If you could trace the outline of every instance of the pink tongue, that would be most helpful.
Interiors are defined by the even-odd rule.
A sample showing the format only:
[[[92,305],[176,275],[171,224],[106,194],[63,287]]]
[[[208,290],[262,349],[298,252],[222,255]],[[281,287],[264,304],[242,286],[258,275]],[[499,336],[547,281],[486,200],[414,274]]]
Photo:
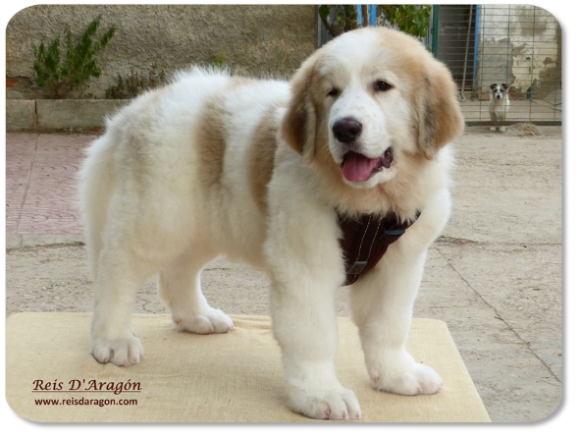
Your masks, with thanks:
[[[370,159],[354,152],[348,152],[344,157],[344,161],[342,167],[343,174],[347,180],[354,182],[361,182],[366,180],[371,176],[372,170],[379,164],[379,158]]]

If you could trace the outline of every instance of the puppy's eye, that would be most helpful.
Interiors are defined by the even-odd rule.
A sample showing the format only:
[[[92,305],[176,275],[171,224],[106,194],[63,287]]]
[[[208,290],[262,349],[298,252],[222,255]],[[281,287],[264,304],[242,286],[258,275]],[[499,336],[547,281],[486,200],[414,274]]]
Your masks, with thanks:
[[[340,91],[336,88],[332,88],[327,94],[328,97],[334,97],[338,96],[339,92]]]
[[[393,86],[386,82],[381,80],[379,80],[374,83],[374,88],[377,93],[377,91],[381,92],[385,92],[393,88]]]

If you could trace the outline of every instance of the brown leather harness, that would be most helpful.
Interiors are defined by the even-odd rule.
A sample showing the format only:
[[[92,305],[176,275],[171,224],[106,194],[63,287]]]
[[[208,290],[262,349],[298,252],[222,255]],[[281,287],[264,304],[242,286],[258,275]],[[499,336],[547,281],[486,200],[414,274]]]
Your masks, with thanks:
[[[344,255],[346,278],[343,285],[350,285],[356,282],[360,276],[374,267],[385,253],[389,245],[395,242],[404,234],[405,230],[419,218],[420,212],[417,213],[415,220],[400,222],[395,213],[391,212],[384,216],[379,216],[371,214],[365,214],[353,217],[349,217],[338,213],[338,222],[342,231],[342,237],[339,241]]]

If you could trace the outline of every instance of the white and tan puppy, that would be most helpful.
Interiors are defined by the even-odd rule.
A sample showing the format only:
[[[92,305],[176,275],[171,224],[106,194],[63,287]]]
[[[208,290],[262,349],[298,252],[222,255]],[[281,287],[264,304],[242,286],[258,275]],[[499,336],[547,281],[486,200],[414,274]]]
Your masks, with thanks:
[[[343,284],[345,275],[337,213],[346,215],[395,213],[401,221],[419,218],[389,249],[377,265],[350,287],[353,318],[358,327],[369,376],[376,389],[406,395],[438,393],[443,383],[435,370],[416,362],[405,347],[428,247],[442,231],[450,213],[449,172],[453,159],[448,144],[462,132],[463,122],[450,72],[411,37],[382,27],[348,32],[324,46],[305,61],[290,83],[232,77],[225,73],[194,68],[177,76],[172,84],[139,97],[107,123],[107,132],[90,146],[81,174],[81,195],[90,263],[94,280],[95,304],[91,330],[91,352],[99,362],[121,365],[138,364],[144,349],[131,330],[131,313],[136,291],[147,277],[160,272],[159,288],[171,311],[175,328],[200,334],[224,333],[234,328],[230,317],[209,305],[201,292],[200,276],[203,266],[222,253],[266,271],[271,281],[271,311],[274,335],[281,347],[290,408],[312,418],[359,419],[362,411],[354,393],[341,385],[336,376],[334,360],[338,343],[334,303],[335,291]]]

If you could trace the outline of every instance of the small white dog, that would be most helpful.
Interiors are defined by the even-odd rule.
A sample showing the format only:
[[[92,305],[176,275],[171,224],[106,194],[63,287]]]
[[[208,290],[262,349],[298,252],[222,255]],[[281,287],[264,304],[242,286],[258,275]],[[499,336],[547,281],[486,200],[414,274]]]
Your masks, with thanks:
[[[510,103],[509,100],[509,86],[506,84],[490,84],[491,91],[490,96],[490,104],[489,109],[491,121],[495,124],[506,121],[506,118]],[[503,132],[506,130],[506,126],[499,126],[499,130]],[[495,131],[498,126],[492,126],[489,130]]]

